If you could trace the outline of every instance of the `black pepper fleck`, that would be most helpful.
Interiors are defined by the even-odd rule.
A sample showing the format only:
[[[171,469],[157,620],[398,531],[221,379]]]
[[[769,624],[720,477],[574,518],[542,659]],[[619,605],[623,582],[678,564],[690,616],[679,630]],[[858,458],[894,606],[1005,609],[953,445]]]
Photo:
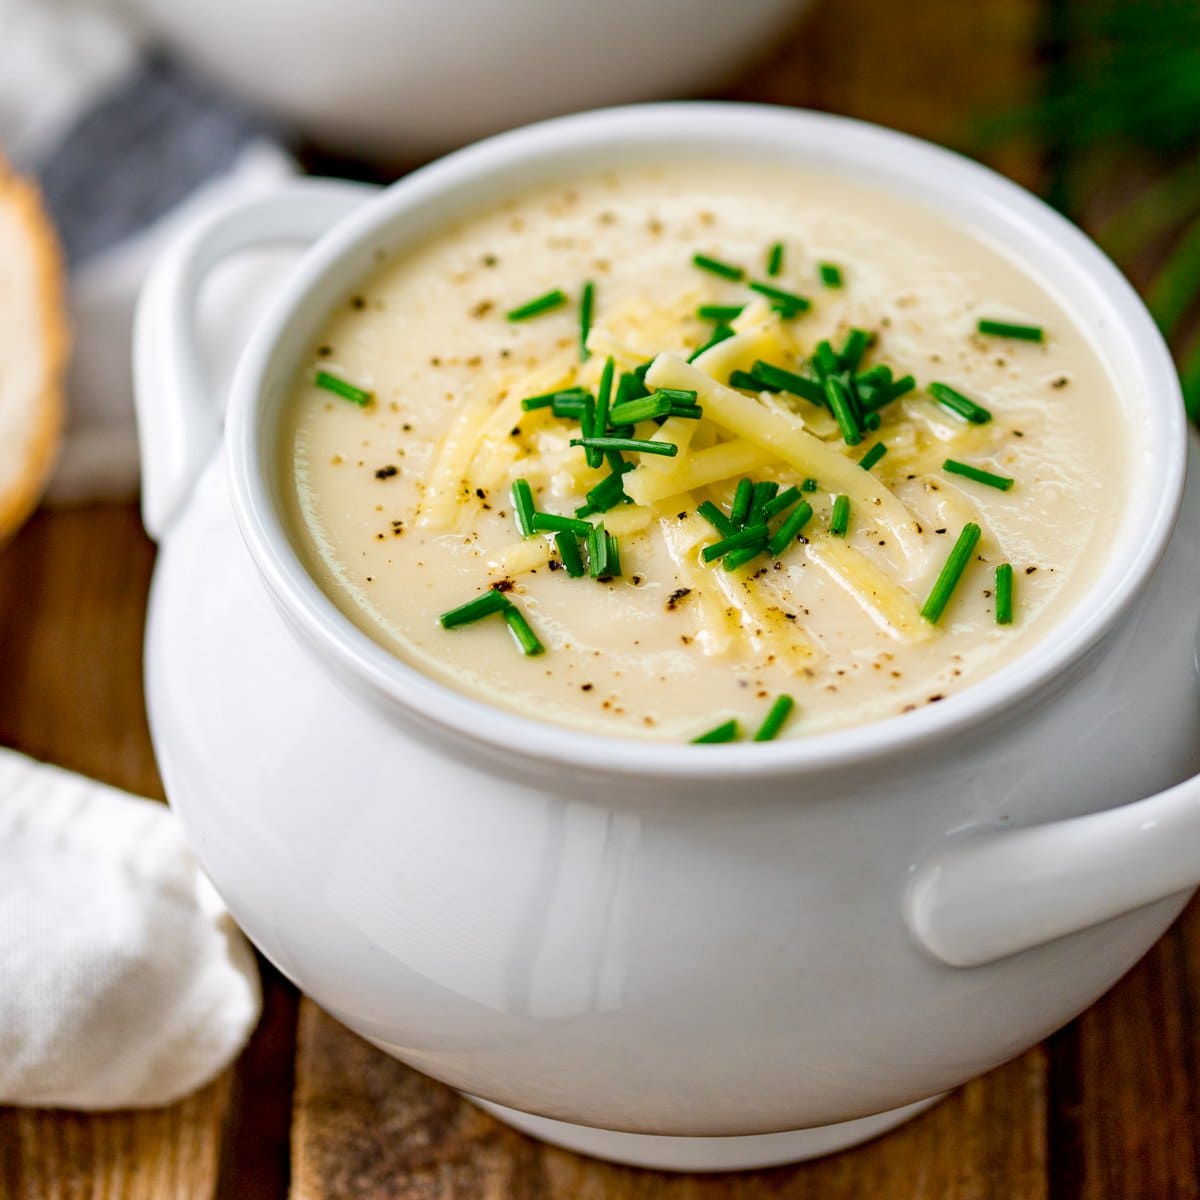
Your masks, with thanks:
[[[666,601],[665,606],[668,611],[674,611],[678,606],[691,592],[690,588],[683,587],[675,590],[668,597]]]

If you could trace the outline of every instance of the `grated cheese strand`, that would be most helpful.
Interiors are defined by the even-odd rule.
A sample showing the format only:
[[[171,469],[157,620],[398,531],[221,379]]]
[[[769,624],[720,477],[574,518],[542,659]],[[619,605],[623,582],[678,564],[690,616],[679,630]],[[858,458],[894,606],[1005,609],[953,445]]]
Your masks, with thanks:
[[[791,465],[806,476],[816,477],[827,491],[846,493],[855,505],[886,529],[899,552],[907,580],[920,576],[928,556],[915,518],[905,505],[875,478],[835,448],[808,433],[794,417],[713,380],[704,372],[672,355],[659,355],[647,374],[647,382],[656,387],[675,387],[696,390],[706,418]]]
[[[897,640],[917,641],[930,637],[931,629],[921,618],[918,604],[909,593],[866,557],[843,540],[821,533],[813,538],[806,548],[807,558],[822,569],[853,598],[879,628]]]
[[[671,460],[677,464],[668,470],[650,470],[641,465],[626,476],[624,485],[626,493],[639,504],[651,504],[685,492],[714,484],[738,474],[743,474],[762,467],[772,457],[750,441],[733,440],[682,456],[683,461]]]

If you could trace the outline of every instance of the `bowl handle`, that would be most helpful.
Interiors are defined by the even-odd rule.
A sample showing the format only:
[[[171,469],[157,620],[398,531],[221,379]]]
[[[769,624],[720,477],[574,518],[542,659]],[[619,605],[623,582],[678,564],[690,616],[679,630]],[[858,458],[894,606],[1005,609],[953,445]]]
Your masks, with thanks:
[[[964,836],[916,869],[908,888],[905,907],[909,927],[926,950],[945,963],[960,967],[981,965],[1074,932],[1200,884],[1200,777],[1196,777],[1148,799],[1091,815],[1019,829]]]
[[[341,180],[296,180],[267,195],[245,200],[203,216],[171,243],[153,265],[140,294],[135,322],[133,351],[136,410],[141,461],[142,517],[150,536],[160,540],[180,510],[200,472],[218,448],[221,436],[220,406],[208,389],[196,331],[197,301],[206,276],[223,259],[242,250],[273,243],[307,243],[317,239],[378,189]]]

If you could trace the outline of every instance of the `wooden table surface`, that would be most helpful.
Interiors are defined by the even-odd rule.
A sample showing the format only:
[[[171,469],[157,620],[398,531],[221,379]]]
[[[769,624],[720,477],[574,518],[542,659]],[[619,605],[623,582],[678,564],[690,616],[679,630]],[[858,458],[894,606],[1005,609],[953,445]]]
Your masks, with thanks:
[[[504,1128],[445,1089],[386,1057],[344,1030],[265,967],[265,1018],[234,1069],[183,1103],[155,1111],[91,1116],[32,1110],[0,1110],[0,1199],[23,1200],[348,1200],[352,1199],[689,1200],[792,1198],[799,1200],[1133,1200],[1199,1200],[1196,1060],[1200,1054],[1200,909],[1193,905],[1163,940],[1108,996],[1049,1041],[964,1088],[915,1121],[868,1146],[807,1165],[745,1175],[671,1176],[604,1165],[538,1144]],[[154,554],[131,505],[39,514],[0,558],[0,743],[147,795],[162,796],[145,727],[140,660],[143,609]],[[958,146],[970,146],[970,116],[982,107],[1013,101],[1037,86],[1042,5],[1036,0],[912,0],[822,0],[773,52],[718,94],[846,112]],[[989,156],[992,164],[1036,188],[1043,178],[1036,146]]]

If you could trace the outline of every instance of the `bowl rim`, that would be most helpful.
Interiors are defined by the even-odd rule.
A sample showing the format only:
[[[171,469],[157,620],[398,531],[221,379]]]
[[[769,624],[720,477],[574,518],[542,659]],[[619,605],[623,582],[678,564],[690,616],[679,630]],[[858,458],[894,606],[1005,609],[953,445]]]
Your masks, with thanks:
[[[492,751],[574,770],[621,776],[711,782],[737,778],[805,775],[890,758],[983,725],[1054,682],[1114,627],[1150,578],[1169,541],[1182,499],[1187,448],[1186,423],[1177,373],[1164,340],[1134,289],[1102,251],[1073,224],[1016,183],[961,155],[905,134],[846,117],[757,104],[683,101],[602,109],[544,121],[483,140],[406,175],[345,217],[307,251],[254,331],[235,375],[225,421],[231,490],[236,521],[264,582],[305,639],[409,715]],[[627,158],[637,149],[706,149],[749,145],[801,154],[808,150],[830,165],[941,195],[951,185],[962,190],[955,204],[1024,233],[1016,261],[1031,268],[1035,248],[1058,258],[1101,294],[1146,383],[1140,401],[1148,423],[1141,474],[1157,487],[1131,490],[1124,525],[1127,554],[1114,553],[1070,613],[1026,653],[942,702],[866,724],[771,742],[700,746],[603,735],[556,725],[490,705],[420,672],[360,629],[315,582],[292,544],[266,478],[278,453],[271,422],[264,420],[260,402],[286,328],[332,270],[399,218],[504,172],[589,150]]]

